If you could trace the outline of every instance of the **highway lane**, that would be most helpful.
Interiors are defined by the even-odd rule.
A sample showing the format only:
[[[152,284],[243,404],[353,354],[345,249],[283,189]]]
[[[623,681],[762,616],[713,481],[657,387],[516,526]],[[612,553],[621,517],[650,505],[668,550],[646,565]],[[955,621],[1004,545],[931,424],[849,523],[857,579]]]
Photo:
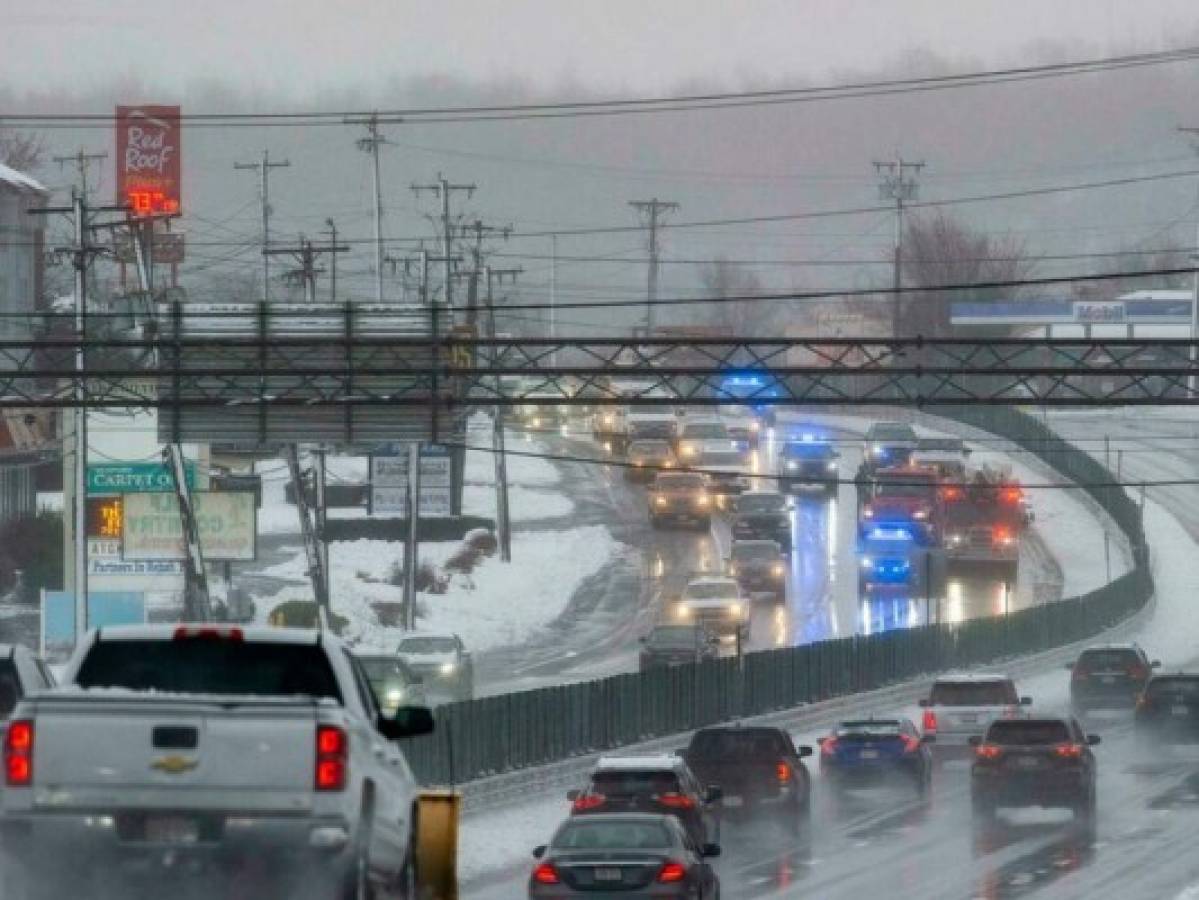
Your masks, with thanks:
[[[661,619],[694,573],[722,571],[732,541],[727,516],[720,512],[709,530],[653,529],[648,525],[646,487],[629,481],[623,468],[562,460],[562,484],[569,485],[579,522],[605,524],[631,552],[582,586],[559,621],[534,641],[481,654],[476,664],[481,693],[495,693],[604,676],[637,668],[638,639]],[[841,484],[834,496],[818,491],[795,495],[791,511],[793,547],[788,556],[785,602],[755,601],[744,650],[754,651],[918,625],[930,620],[955,621],[998,614],[1057,597],[1054,566],[1041,547],[1025,546],[1016,588],[1007,592],[1000,580],[952,576],[944,598],[891,598],[866,601],[857,595],[856,494],[853,484]],[[775,472],[782,435],[802,429],[802,418],[783,413],[777,430],[769,432],[756,454],[756,471],[766,477]],[[541,436],[539,443],[554,454],[593,458],[603,453],[576,422],[565,436]],[[830,431],[841,443],[840,477],[850,479],[860,463],[859,433],[842,427]],[[771,477],[754,479],[757,489],[773,488]]]

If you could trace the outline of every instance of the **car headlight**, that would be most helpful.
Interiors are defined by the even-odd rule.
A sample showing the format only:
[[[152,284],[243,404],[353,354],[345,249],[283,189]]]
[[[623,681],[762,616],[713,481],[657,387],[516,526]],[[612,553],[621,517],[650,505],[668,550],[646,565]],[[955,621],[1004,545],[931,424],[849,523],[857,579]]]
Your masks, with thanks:
[[[729,615],[734,618],[738,618],[742,615],[743,607],[741,603],[734,603],[729,606]]]
[[[668,502],[665,496],[657,495],[659,496],[655,496],[654,501],[657,506],[666,506]]]
[[[385,697],[388,705],[397,707],[402,703],[404,696],[404,690],[400,688],[392,688],[387,691]]]
[[[947,536],[948,542],[952,545],[956,545],[961,544],[963,539],[961,534],[956,533],[952,533]]]
[[[872,518],[874,514],[873,509],[867,506],[862,508],[862,514],[863,518]]]
[[[920,521],[928,519],[928,511],[922,509],[920,510],[916,510],[913,515],[913,518]]]
[[[827,471],[832,472],[836,471],[838,468],[838,464],[835,462],[828,462],[826,466]]]
[[[873,560],[869,557],[861,557],[860,564],[861,568],[866,569],[871,569],[873,566]]]
[[[687,456],[695,456],[697,452],[696,448],[691,445],[684,444],[681,448],[682,455]]]
[[[873,445],[872,451],[875,456],[881,456],[885,454],[885,448],[881,445]]]
[[[533,428],[541,428],[541,421],[539,417],[535,417],[531,419],[531,424]]]
[[[755,421],[750,424],[750,431],[754,433],[758,433],[761,427],[759,422]]]
[[[785,567],[781,564],[775,564],[772,568],[772,573],[774,577],[779,578],[783,577],[785,573]]]
[[[643,467],[643,461],[639,459],[632,460],[632,465],[635,467]]]
[[[728,571],[731,576],[736,576],[738,573],[738,567],[734,564],[730,564]]]
[[[664,468],[673,468],[675,464],[673,460],[669,459],[665,459],[660,465]]]
[[[456,670],[456,663],[448,662],[442,664],[439,668],[440,675],[452,675]]]
[[[710,497],[706,495],[699,495],[696,499],[696,503],[698,506],[705,507],[711,504]]]
[[[609,415],[604,417],[603,420],[604,424],[609,426],[613,425],[614,421],[613,417]]]
[[[679,604],[676,608],[676,617],[680,619],[689,619],[691,615],[691,611],[690,608],[683,604]]]
[[[795,471],[799,469],[799,463],[795,461],[787,461],[786,467],[788,471]]]

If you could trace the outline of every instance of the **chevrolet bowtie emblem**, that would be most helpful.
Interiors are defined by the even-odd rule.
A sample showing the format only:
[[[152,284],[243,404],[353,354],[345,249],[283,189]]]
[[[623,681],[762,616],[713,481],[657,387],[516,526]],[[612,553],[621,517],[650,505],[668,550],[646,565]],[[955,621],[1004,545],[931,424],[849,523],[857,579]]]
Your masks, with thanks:
[[[194,769],[198,766],[199,761],[178,755],[160,757],[152,762],[151,767],[156,770],[173,775],[181,774]]]

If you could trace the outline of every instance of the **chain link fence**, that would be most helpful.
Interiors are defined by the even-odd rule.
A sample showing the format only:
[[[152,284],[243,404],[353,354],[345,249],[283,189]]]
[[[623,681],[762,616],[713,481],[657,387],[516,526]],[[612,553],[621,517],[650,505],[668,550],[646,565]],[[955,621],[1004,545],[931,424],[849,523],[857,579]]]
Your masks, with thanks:
[[[689,731],[697,728],[887,686],[933,672],[987,664],[1080,641],[1104,631],[1141,609],[1154,590],[1140,510],[1101,463],[1060,438],[1037,419],[1009,407],[938,408],[937,414],[1008,439],[1078,485],[1107,512],[1129,540],[1134,566],[1125,574],[1093,592],[997,617],[886,632],[748,654],[741,660],[729,658],[451,704],[437,709],[434,734],[405,742],[403,751],[423,784],[454,784]]]

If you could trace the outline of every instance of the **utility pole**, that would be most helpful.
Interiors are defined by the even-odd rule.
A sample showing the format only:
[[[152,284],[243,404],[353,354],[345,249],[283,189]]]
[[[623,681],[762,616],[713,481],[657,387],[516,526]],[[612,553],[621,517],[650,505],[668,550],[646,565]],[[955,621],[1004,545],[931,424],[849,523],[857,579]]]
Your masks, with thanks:
[[[655,326],[655,309],[658,293],[659,271],[659,249],[658,232],[663,214],[669,212],[677,211],[680,207],[677,203],[661,201],[656,197],[648,201],[630,201],[629,204],[647,221],[649,261],[647,292],[646,335],[651,335]]]
[[[60,164],[60,170],[69,163],[73,163],[76,167],[80,188],[80,192],[86,204],[90,195],[88,184],[88,174],[91,163],[106,160],[108,154],[104,152],[96,153],[88,153],[81,147],[76,154],[68,156],[54,156],[53,160]]]
[[[331,302],[336,303],[337,297],[337,250],[332,250],[330,265],[331,271],[331,277],[330,298]],[[337,244],[337,229],[333,219],[328,217],[326,221],[331,237],[330,248],[336,248]]]
[[[412,277],[415,268],[421,305],[428,308],[433,305],[431,297],[429,281],[429,268],[431,263],[445,262],[448,269],[451,264],[457,264],[463,260],[460,256],[447,257],[439,255],[434,255],[422,247],[411,257],[387,257],[386,261],[390,262],[394,267],[399,264],[403,265],[406,279]]]
[[[290,167],[290,162],[286,160],[271,162],[268,149],[263,149],[261,161],[253,163],[234,163],[235,170],[256,170],[259,174],[259,192],[261,204],[262,223],[263,271],[263,302],[269,301],[270,254],[270,218],[272,211],[269,200],[269,174],[271,169]]]
[[[902,268],[902,254],[904,203],[915,198],[918,188],[917,177],[926,163],[905,161],[897,152],[895,161],[875,161],[874,166],[880,179],[880,196],[885,201],[894,201],[896,205],[896,221],[893,256],[892,333],[894,337],[899,337],[902,318],[901,304]]]
[[[383,280],[383,265],[384,259],[382,225],[382,195],[380,169],[379,147],[391,143],[380,133],[380,124],[397,124],[403,120],[399,118],[381,119],[377,113],[365,118],[344,118],[344,123],[362,125],[367,128],[367,136],[358,140],[356,145],[360,151],[371,153],[373,163],[373,181],[375,200],[374,218],[376,253],[376,301],[380,304],[384,302]]]
[[[1192,256],[1192,260],[1196,265],[1192,286],[1190,334],[1192,342],[1199,340],[1199,222],[1197,222],[1196,231],[1196,254]],[[1194,373],[1188,379],[1188,393],[1191,397],[1195,396],[1197,386]],[[1199,137],[1199,127],[1181,127],[1177,130],[1193,137]],[[1193,370],[1196,359],[1196,348],[1193,344],[1190,355]]]
[[[483,240],[488,235],[500,235],[507,241],[513,226],[489,226],[477,219],[462,228],[464,236],[473,235],[474,243],[471,249],[473,267],[469,274],[470,284],[467,302],[466,324],[472,328],[477,327],[479,281],[482,274]]]
[[[502,562],[511,562],[511,528],[508,489],[504,424],[504,406],[498,404],[493,411],[493,452],[497,497],[497,523],[499,548]],[[518,268],[498,270],[484,265],[483,270],[486,291],[485,296],[489,335],[494,339],[497,335],[493,289],[493,282],[502,280],[507,277],[513,280],[524,270]],[[493,385],[497,398],[503,391],[501,379],[497,374]],[[489,363],[494,366],[497,360],[494,350]]]
[[[476,184],[452,184],[439,172],[435,183],[423,185],[411,184],[411,189],[418,198],[423,192],[432,192],[439,196],[442,202],[442,214],[441,218],[443,243],[442,252],[445,265],[444,273],[445,283],[445,304],[448,310],[453,310],[451,259],[452,255],[453,220],[450,215],[451,194],[455,192],[465,192],[469,199],[477,189]]]
[[[277,247],[264,250],[264,255],[292,255],[299,264],[299,268],[288,275],[299,278],[305,284],[305,298],[308,303],[316,304],[316,275],[323,272],[323,269],[317,269],[315,263],[318,256],[327,253],[332,254],[335,260],[337,253],[348,252],[351,247],[344,245],[316,246],[301,235],[298,246],[290,247]]]

